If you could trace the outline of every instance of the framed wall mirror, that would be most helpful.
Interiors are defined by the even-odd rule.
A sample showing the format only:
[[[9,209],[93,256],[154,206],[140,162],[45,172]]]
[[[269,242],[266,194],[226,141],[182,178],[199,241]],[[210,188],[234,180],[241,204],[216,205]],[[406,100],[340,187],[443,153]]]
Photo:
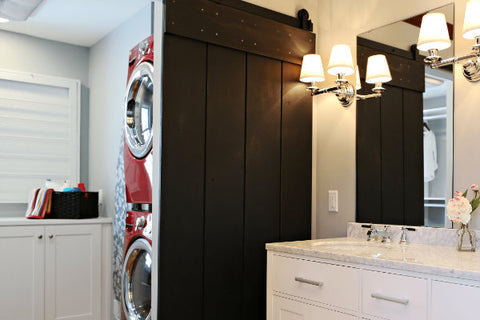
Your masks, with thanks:
[[[420,225],[436,227],[452,226],[446,217],[445,206],[453,191],[453,71],[451,66],[437,69],[432,69],[423,62],[427,52],[418,51],[416,45],[423,15],[429,12],[425,12],[415,16],[357,35],[357,56],[362,88],[359,93],[370,93],[372,86],[364,82],[367,56],[379,53],[386,54],[393,80],[385,85],[386,90],[381,98],[364,100],[357,103],[357,222]],[[428,11],[443,13],[446,18],[452,43],[451,47],[445,51],[444,56],[454,56],[453,47],[454,3]]]

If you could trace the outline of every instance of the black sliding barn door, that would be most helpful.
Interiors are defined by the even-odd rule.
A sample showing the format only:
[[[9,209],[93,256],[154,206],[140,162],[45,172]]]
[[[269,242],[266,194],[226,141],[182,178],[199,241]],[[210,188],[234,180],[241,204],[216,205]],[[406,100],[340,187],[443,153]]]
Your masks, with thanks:
[[[257,50],[240,50],[229,45],[230,38],[224,46],[190,34],[190,30],[178,32],[167,27],[164,43],[162,162],[158,308],[159,319],[217,320],[232,319],[265,320],[266,302],[266,258],[265,243],[280,241],[309,239],[311,230],[311,183],[312,101],[304,85],[299,83],[301,52],[285,51],[274,57],[258,54]],[[260,26],[267,23],[266,19],[252,20],[255,16],[242,14],[236,20],[245,19]],[[314,37],[311,33],[289,27],[289,33],[308,35],[307,42],[314,44]],[[269,27],[275,27],[276,41],[282,40],[277,31],[284,26],[271,21]],[[182,14],[174,10],[169,16],[167,3],[167,18]],[[271,36],[264,30],[259,32],[264,40]],[[241,14],[237,9],[229,9],[228,15]],[[315,49],[307,46],[307,54]]]
[[[387,56],[392,76],[392,81],[384,85],[385,89],[380,99],[370,99],[357,102],[356,156],[357,160],[357,200],[356,221],[365,222],[391,224],[424,225],[423,190],[423,116],[424,66],[423,62],[416,60],[412,53],[403,51],[367,40],[358,38],[357,58],[361,76],[365,74],[367,59],[369,55],[381,53]],[[365,83],[362,78],[362,93],[369,93],[372,86]]]

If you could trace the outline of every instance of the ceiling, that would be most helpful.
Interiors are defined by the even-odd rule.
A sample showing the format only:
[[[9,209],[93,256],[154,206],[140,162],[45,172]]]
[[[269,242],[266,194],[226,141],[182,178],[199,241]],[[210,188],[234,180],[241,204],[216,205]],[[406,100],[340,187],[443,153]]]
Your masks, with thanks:
[[[152,0],[45,0],[27,21],[17,22],[0,23],[0,29],[29,35],[41,38],[83,46],[90,47],[134,14],[149,4]]]

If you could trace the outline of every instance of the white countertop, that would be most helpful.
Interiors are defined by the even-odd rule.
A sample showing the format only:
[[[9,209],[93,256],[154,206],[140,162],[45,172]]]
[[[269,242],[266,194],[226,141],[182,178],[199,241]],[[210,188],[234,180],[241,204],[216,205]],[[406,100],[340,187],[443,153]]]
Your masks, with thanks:
[[[480,281],[480,252],[458,252],[455,247],[435,246],[411,243],[406,245],[401,245],[397,242],[386,244],[379,242],[368,242],[364,239],[352,238],[334,238],[328,239],[273,243],[266,244],[266,250],[326,259],[349,263],[353,263],[436,275]]]
[[[87,219],[27,219],[23,217],[13,217],[11,218],[0,218],[0,226],[18,226],[41,225],[61,225],[70,224],[68,225],[75,224],[111,224],[113,220],[110,218],[103,218],[103,217]]]

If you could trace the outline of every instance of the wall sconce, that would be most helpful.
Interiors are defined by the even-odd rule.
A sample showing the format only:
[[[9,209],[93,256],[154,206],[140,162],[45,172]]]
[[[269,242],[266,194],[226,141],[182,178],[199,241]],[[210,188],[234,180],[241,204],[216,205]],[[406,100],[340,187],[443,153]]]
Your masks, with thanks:
[[[444,14],[440,13],[429,13],[423,16],[421,27],[417,44],[417,48],[423,51],[427,51],[428,55],[425,61],[431,68],[437,68],[467,60],[463,67],[464,76],[471,81],[476,81],[480,80],[480,62],[478,58],[480,57],[480,14],[480,0],[469,0],[466,7],[463,29],[463,37],[467,39],[475,39],[475,43],[470,54],[458,57],[443,59],[438,55],[438,51],[449,48],[451,44]]]
[[[345,79],[345,75],[351,75],[354,71],[351,51],[348,45],[340,44],[333,47],[331,53],[328,68],[328,73],[337,76],[336,82],[336,86],[327,88],[319,89],[316,83],[324,81],[325,79],[322,63],[320,55],[314,54],[305,55],[303,58],[300,81],[312,84],[308,88],[311,92],[312,96],[330,92],[336,95],[342,106],[347,107],[351,104],[356,94],[356,90],[361,88],[357,65],[356,80],[356,88]],[[368,58],[367,69],[366,82],[374,84],[373,93],[368,95],[361,95],[357,94],[357,100],[361,100],[380,97],[382,92],[386,89],[382,88],[382,83],[390,81],[391,77],[387,61],[385,55],[375,55]]]
[[[354,73],[353,62],[351,51],[348,45],[338,44],[333,47],[331,53],[327,71],[329,74],[337,76],[336,82],[336,86],[327,88],[320,89],[316,86],[316,82],[321,82],[325,80],[322,63],[320,55],[313,54],[305,55],[303,59],[301,72],[300,81],[312,84],[308,88],[311,92],[312,96],[330,92],[335,94],[342,105],[345,107],[349,106],[352,102],[355,95],[355,90],[345,77]]]
[[[388,82],[392,80],[386,56],[382,54],[378,54],[369,57],[367,63],[366,82],[371,84],[375,84],[375,87],[372,89],[373,93],[368,95],[357,94],[357,100],[363,100],[371,98],[377,98],[381,97],[382,93],[385,89],[381,84]],[[357,68],[357,83],[360,83],[358,72],[358,65]]]

